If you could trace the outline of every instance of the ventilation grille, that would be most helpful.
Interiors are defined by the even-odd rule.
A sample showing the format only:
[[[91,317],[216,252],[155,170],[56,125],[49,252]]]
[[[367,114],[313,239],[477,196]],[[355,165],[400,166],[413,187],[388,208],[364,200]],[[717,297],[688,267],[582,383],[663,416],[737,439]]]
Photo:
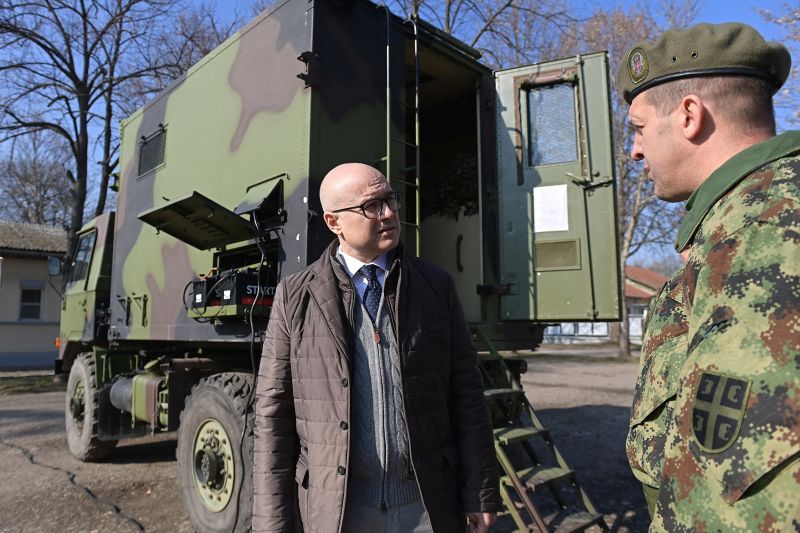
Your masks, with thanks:
[[[157,132],[150,136],[142,139],[139,152],[139,164],[138,175],[141,176],[151,171],[164,164],[165,159],[166,131],[162,126]]]

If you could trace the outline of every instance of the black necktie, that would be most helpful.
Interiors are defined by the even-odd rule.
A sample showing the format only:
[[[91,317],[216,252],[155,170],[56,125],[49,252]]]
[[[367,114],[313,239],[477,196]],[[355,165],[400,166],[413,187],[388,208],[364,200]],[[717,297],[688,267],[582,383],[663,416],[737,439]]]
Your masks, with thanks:
[[[381,298],[382,289],[377,277],[378,266],[370,264],[362,266],[360,270],[367,280],[367,286],[363,298],[364,304],[373,322],[377,322],[377,316]]]

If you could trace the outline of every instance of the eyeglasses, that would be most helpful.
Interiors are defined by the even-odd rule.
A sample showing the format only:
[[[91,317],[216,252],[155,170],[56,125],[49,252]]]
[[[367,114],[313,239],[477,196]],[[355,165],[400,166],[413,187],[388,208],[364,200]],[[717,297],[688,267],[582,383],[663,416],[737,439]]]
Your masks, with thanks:
[[[352,206],[331,211],[331,213],[336,213],[349,210],[359,209],[366,218],[371,219],[376,219],[380,217],[383,212],[384,203],[393,213],[398,211],[401,206],[401,193],[394,191],[391,195],[383,199],[371,199],[359,205]]]

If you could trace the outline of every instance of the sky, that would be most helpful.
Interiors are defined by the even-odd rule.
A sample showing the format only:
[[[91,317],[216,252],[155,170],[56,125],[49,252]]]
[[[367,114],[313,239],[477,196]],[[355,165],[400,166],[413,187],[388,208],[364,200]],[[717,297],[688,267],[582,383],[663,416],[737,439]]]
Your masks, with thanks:
[[[746,23],[756,28],[769,40],[781,40],[780,29],[775,25],[767,23],[758,9],[770,10],[774,12],[781,12],[781,7],[785,2],[774,0],[763,0],[759,2],[735,0],[699,0],[698,5],[700,9],[700,14],[695,22],[721,23],[726,22],[741,22]],[[629,0],[622,0],[615,2],[604,2],[596,0],[571,0],[571,4],[580,9],[612,5],[631,6],[635,4],[648,4],[653,8],[657,8],[660,2],[656,0],[637,2]]]

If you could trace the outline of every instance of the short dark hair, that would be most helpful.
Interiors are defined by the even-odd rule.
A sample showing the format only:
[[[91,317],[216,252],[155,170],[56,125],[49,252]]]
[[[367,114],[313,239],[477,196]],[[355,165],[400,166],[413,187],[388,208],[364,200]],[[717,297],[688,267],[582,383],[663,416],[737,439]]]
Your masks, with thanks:
[[[659,116],[665,116],[674,111],[684,97],[690,94],[694,94],[710,103],[718,117],[738,127],[746,134],[765,133],[771,136],[775,135],[775,117],[772,99],[774,88],[770,83],[760,78],[745,76],[714,76],[685,78],[660,84],[645,91],[647,102],[655,107]]]

